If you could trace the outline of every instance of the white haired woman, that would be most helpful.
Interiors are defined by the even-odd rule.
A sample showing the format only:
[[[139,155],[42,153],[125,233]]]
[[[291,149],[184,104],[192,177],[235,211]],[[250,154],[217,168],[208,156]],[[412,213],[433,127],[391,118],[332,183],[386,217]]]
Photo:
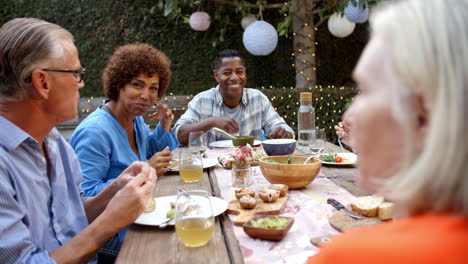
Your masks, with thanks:
[[[406,0],[389,3],[374,13],[370,21],[372,30],[371,37],[353,74],[362,91],[351,107],[352,115],[350,119],[353,130],[351,143],[358,153],[359,184],[365,190],[383,195],[386,199],[394,202],[398,215],[397,221],[349,231],[335,237],[323,246],[317,255],[309,258],[308,263],[468,263],[468,142],[465,138],[468,127],[468,51],[468,0]]]

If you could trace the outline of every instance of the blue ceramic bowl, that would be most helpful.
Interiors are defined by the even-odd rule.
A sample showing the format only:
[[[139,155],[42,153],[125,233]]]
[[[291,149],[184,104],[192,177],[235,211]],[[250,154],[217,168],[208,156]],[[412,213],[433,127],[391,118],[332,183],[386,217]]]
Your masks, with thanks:
[[[265,152],[268,156],[274,156],[287,155],[291,154],[295,151],[296,145],[296,140],[292,139],[271,139],[262,142],[262,145]]]

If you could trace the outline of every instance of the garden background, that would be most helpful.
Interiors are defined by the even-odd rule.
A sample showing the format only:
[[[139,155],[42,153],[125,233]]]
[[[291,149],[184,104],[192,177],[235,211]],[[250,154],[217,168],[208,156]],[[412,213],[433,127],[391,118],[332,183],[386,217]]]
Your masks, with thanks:
[[[157,7],[158,1],[144,0],[127,1],[105,0],[70,0],[66,1],[54,0],[0,0],[0,25],[15,17],[34,17],[58,24],[69,30],[74,35],[82,65],[86,68],[85,87],[80,90],[81,97],[102,97],[101,78],[102,71],[109,57],[117,47],[128,43],[146,42],[165,52],[172,61],[173,76],[167,94],[169,101],[172,95],[193,95],[215,86],[216,82],[212,76],[213,60],[218,52],[225,49],[237,49],[245,56],[248,78],[247,87],[257,88],[267,95],[281,116],[295,129],[297,121],[296,112],[299,106],[299,91],[309,91],[313,93],[313,103],[316,113],[316,126],[327,130],[328,140],[334,142],[336,138],[332,128],[339,120],[346,106],[358,92],[351,78],[351,73],[368,38],[368,24],[357,24],[353,34],[345,38],[333,37],[324,22],[315,31],[317,86],[302,90],[295,88],[294,52],[292,34],[287,37],[280,37],[277,47],[273,53],[267,56],[253,56],[246,51],[242,42],[243,27],[239,24],[243,16],[227,6],[206,5],[204,11],[209,13],[217,8],[225,8],[224,13],[228,15],[230,24],[224,33],[224,41],[220,42],[216,24],[212,24],[206,32],[195,32],[181,19],[169,19],[163,15],[163,11]],[[275,26],[280,22],[281,17],[276,9],[263,10],[263,19]],[[183,10],[188,14],[198,10]]]

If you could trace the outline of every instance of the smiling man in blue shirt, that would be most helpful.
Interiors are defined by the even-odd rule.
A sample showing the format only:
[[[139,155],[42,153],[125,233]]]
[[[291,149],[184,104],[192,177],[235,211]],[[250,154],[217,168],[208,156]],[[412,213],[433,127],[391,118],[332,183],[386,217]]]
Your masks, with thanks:
[[[157,173],[145,162],[135,162],[128,168],[111,184],[95,197],[84,199],[79,187],[82,177],[79,163],[73,151],[66,141],[54,127],[58,124],[76,116],[80,90],[84,85],[82,78],[84,71],[80,63],[77,50],[73,42],[73,36],[67,31],[59,26],[42,20],[30,18],[22,18],[9,21],[0,28],[0,210],[0,263],[96,263],[95,255],[97,251],[106,241],[120,230],[135,220],[143,212],[146,199],[150,199]]]

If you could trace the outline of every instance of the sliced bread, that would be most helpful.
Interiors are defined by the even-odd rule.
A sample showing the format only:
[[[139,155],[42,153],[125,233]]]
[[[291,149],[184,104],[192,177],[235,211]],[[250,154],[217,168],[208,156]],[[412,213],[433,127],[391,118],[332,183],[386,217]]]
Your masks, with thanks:
[[[146,201],[145,208],[144,212],[146,213],[154,211],[156,208],[156,201],[154,197],[152,197]]]
[[[378,206],[384,202],[384,198],[377,196],[362,196],[364,197],[359,197],[354,200],[351,204],[351,207],[353,211],[361,215],[371,217],[376,217],[378,214]]]
[[[380,204],[378,208],[378,218],[381,220],[388,220],[393,218],[393,203],[389,202],[384,202]]]

